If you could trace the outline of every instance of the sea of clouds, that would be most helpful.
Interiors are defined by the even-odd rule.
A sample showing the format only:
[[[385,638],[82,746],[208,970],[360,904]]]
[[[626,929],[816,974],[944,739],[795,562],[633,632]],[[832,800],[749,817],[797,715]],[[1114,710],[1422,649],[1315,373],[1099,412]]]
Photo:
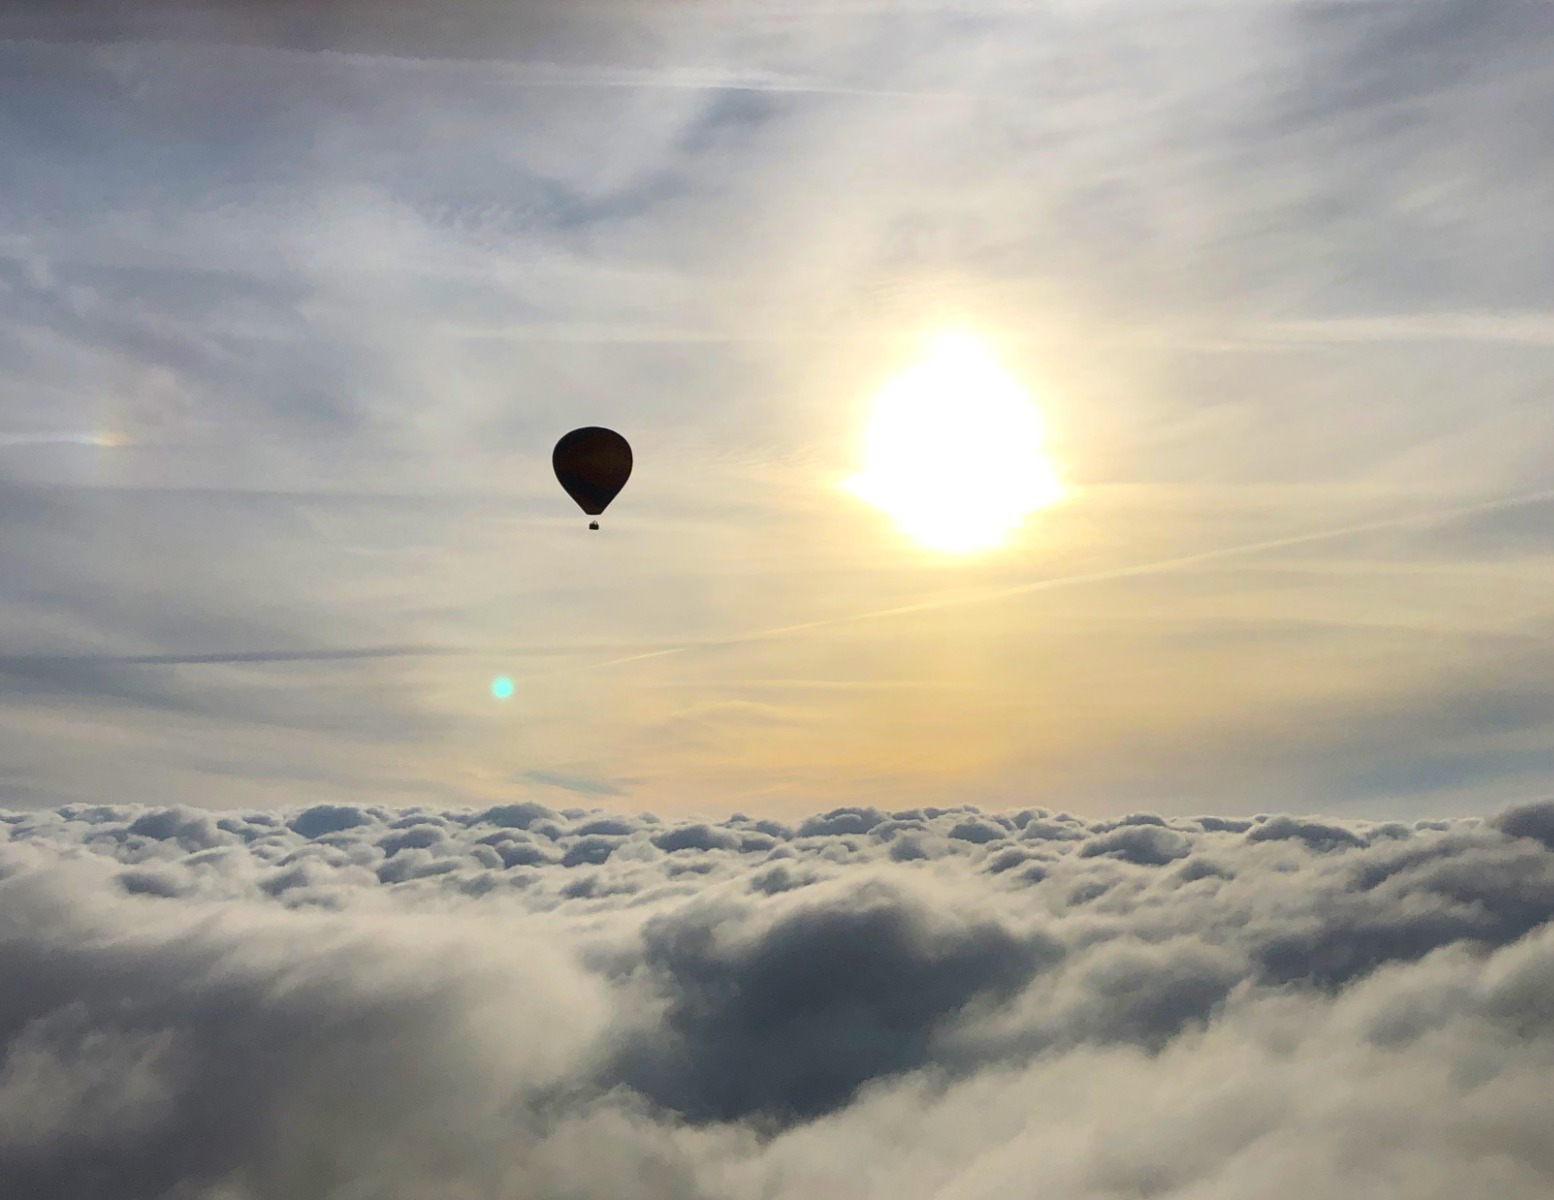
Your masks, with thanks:
[[[1286,817],[1092,820],[1040,811],[842,809],[803,820],[671,821],[518,803],[480,813],[328,806],[281,814],[89,807],[0,814],[0,1195],[25,1200],[329,1200],[926,1198],[1547,1197],[1554,1186],[1554,929],[1554,803],[1519,807],[1488,820],[1371,823]]]

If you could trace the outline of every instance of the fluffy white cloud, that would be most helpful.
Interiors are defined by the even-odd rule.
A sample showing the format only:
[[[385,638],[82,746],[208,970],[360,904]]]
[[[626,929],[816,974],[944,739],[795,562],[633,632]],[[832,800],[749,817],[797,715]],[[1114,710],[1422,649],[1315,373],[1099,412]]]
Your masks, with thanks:
[[[1044,1196],[1547,1195],[1554,1169],[1538,1115],[1554,1053],[1554,804],[1517,808],[1496,819],[1379,824],[1290,817],[1168,819],[1146,814],[1100,823],[1039,811],[838,809],[789,826],[737,816],[715,824],[523,804],[476,812],[333,805],[282,814],[98,806],[0,814],[0,1193],[49,1200],[192,1198],[729,1196],[995,1197],[1039,1188]]]

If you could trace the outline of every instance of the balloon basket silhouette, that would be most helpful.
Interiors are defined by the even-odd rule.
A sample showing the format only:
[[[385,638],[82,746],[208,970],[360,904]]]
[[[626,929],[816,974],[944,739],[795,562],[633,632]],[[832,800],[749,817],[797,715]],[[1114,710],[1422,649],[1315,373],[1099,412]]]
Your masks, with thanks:
[[[596,531],[600,529],[600,524],[596,521],[594,521],[589,523],[589,529]]]

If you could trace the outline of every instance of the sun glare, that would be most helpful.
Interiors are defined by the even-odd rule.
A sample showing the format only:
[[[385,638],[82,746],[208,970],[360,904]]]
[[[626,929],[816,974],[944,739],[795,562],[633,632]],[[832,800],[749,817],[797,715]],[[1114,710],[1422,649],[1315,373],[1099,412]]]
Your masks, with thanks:
[[[851,492],[890,515],[903,531],[926,548],[960,555],[1002,545],[1028,514],[1061,498],[1062,491],[1053,468],[1044,453],[1040,418],[1025,391],[977,340],[962,333],[937,337],[923,360],[888,383],[877,396],[864,439],[863,470],[843,483]]]

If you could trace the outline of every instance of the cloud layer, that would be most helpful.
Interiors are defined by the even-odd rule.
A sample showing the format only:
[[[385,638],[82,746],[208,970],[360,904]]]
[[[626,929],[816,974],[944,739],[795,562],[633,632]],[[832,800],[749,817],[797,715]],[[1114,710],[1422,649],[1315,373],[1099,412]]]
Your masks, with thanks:
[[[738,816],[712,824],[518,803],[478,813],[328,804],[286,814],[92,806],[0,815],[0,1193],[44,1200],[238,1200],[688,1197],[1065,1197],[1547,1196],[1554,1174],[1542,1118],[1554,1048],[1554,803],[1515,808],[1494,819],[1370,824],[1295,817],[1088,820],[1045,811],[839,809],[789,824]]]

